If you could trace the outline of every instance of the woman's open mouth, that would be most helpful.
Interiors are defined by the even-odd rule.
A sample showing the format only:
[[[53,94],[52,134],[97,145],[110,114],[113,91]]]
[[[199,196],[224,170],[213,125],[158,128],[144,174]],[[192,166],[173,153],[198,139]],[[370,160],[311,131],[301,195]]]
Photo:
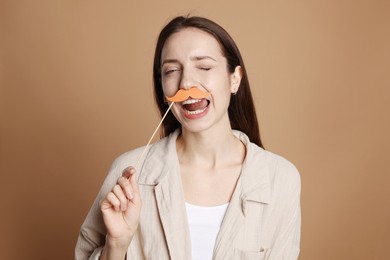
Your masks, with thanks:
[[[205,98],[199,99],[191,99],[191,98],[186,100],[181,103],[182,108],[185,113],[185,115],[193,116],[195,115],[199,115],[206,111],[211,101]]]

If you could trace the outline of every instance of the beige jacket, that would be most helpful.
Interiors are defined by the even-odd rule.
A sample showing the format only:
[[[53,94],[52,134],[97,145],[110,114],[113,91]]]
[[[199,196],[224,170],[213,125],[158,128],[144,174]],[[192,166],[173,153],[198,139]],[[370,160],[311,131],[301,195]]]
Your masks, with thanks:
[[[242,171],[220,229],[215,245],[213,259],[229,259],[294,260],[299,256],[301,219],[300,200],[300,175],[294,166],[286,160],[251,143],[246,135],[238,131],[233,133],[240,138],[246,146],[247,152]],[[184,198],[181,183],[179,165],[176,150],[176,140],[179,130],[150,147],[141,167],[138,178],[143,203],[139,227],[127,252],[127,259],[139,259],[162,260],[166,259],[179,260],[191,259],[191,245]],[[130,165],[134,165],[144,148],[140,148],[121,155],[115,160],[101,189],[81,228],[75,251],[76,259],[98,259],[105,241],[106,232],[99,206],[99,202],[114,186],[123,169]]]

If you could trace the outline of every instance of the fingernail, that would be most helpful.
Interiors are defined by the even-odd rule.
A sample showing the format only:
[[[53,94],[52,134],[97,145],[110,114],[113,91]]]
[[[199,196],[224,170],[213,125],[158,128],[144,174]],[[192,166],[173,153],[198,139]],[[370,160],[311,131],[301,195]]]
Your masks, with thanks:
[[[130,200],[133,199],[133,194],[131,192],[127,192],[127,196]]]

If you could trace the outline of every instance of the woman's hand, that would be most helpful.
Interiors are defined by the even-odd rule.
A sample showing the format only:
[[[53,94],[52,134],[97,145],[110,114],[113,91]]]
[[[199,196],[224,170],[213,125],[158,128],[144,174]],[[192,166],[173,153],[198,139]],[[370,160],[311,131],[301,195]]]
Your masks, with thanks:
[[[113,188],[101,202],[100,207],[103,215],[103,219],[107,230],[107,237],[105,250],[107,254],[107,250],[112,251],[117,249],[120,251],[127,250],[127,249],[138,226],[141,207],[141,202],[138,184],[135,176],[136,170],[132,167],[128,167],[123,172],[122,176],[118,178],[117,184]]]

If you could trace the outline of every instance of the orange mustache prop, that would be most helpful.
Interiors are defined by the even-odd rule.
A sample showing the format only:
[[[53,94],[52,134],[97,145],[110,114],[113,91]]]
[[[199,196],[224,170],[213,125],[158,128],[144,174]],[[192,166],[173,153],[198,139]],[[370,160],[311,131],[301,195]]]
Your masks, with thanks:
[[[173,96],[171,97],[166,97],[168,101],[175,102],[181,102],[186,100],[191,97],[191,98],[198,99],[204,98],[210,96],[211,93],[210,92],[206,92],[201,90],[196,87],[191,87],[191,88],[187,90],[181,89]]]

